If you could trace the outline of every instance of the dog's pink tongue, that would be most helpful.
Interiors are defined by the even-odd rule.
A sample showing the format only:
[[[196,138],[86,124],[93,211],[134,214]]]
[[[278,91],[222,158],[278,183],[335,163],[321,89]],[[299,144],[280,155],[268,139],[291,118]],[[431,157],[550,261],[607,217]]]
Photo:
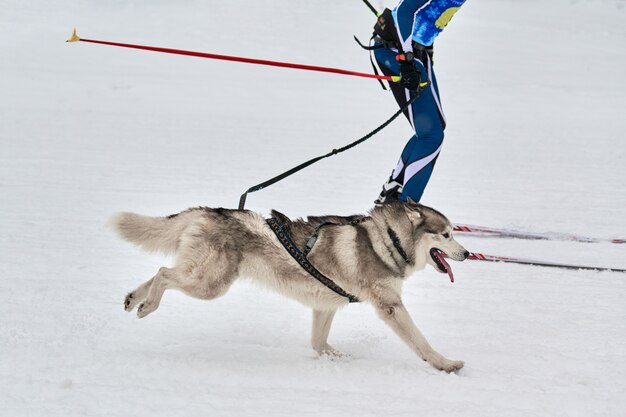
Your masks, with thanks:
[[[442,264],[444,266],[449,277],[451,282],[454,283],[454,275],[450,266],[447,262],[442,254],[436,251],[436,255],[438,259]]]

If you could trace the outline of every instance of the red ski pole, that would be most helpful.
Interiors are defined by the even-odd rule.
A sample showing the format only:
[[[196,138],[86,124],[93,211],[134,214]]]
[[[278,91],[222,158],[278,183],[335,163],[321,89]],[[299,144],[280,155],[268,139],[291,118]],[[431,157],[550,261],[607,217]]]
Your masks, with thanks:
[[[464,224],[454,224],[454,232],[460,232],[475,236],[494,238],[512,238],[534,240],[549,240],[570,241],[584,243],[593,243],[604,242],[618,244],[622,244],[626,243],[626,239],[611,238],[611,239],[596,238],[565,233],[543,232],[531,232],[509,229],[480,226]]]
[[[300,64],[249,58],[208,53],[175,49],[149,46],[113,42],[89,39],[81,38],[77,36],[75,28],[72,35],[66,42],[84,42],[136,49],[165,53],[198,57],[203,58],[222,60],[287,68],[323,72],[332,73],[391,81],[396,82],[400,81],[400,76],[390,76],[371,74],[358,72],[335,68]]]
[[[467,259],[472,260],[492,262],[512,263],[517,264],[530,265],[565,269],[578,270],[602,271],[626,273],[626,269],[619,268],[599,267],[564,264],[552,262],[540,261],[499,256],[496,256],[479,253],[471,253]]]

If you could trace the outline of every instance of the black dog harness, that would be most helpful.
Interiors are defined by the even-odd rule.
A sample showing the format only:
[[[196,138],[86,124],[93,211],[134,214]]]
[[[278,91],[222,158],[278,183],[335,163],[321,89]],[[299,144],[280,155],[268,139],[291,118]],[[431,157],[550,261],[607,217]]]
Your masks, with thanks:
[[[291,239],[288,233],[288,224],[281,223],[277,218],[273,217],[265,220],[290,255],[296,260],[301,267],[321,283],[339,295],[348,298],[350,303],[355,303],[360,301],[357,297],[346,292],[332,280],[324,275],[313,266],[309,261],[307,256],[315,242],[319,233],[320,228],[324,226],[333,224],[335,223],[325,223],[319,226],[314,235],[307,241],[304,252],[299,249]]]

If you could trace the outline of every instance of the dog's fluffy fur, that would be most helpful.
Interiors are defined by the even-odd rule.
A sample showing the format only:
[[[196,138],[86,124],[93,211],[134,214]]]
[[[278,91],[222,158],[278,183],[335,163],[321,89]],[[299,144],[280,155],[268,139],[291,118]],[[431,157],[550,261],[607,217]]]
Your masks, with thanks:
[[[113,218],[112,223],[122,237],[148,250],[175,254],[175,265],[170,268],[162,267],[155,276],[127,295],[124,305],[128,312],[138,306],[137,315],[141,318],[157,310],[165,289],[178,289],[194,297],[210,300],[223,295],[238,277],[252,279],[308,306],[313,309],[312,347],[321,355],[341,355],[326,342],[335,311],[347,304],[348,300],[334,292],[313,278],[289,255],[261,215],[251,211],[205,208],[193,208],[167,217],[150,217],[129,213],[120,213]],[[464,260],[469,253],[451,237],[451,223],[441,213],[425,206],[410,202],[384,204],[371,210],[366,220],[359,222],[351,221],[365,216],[342,217],[336,216],[309,217],[306,221],[299,219],[292,222],[282,214],[274,211],[272,215],[288,222],[292,240],[301,249],[317,227],[324,222],[336,223],[322,228],[319,237],[308,258],[315,267],[346,291],[373,305],[379,315],[411,349],[437,369],[450,372],[462,368],[464,362],[447,359],[433,349],[411,319],[402,302],[401,289],[404,279],[429,264],[442,273],[448,269],[431,250],[436,248],[456,260]],[[388,229],[394,230],[408,259],[393,245]]]

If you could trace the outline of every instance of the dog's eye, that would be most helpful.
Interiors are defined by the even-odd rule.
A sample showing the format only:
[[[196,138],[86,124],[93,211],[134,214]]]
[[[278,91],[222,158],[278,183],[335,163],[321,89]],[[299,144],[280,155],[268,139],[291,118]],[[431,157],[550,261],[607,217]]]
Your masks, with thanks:
[[[449,233],[445,233],[441,235],[443,236],[443,237],[447,239],[451,236],[450,235]]]

